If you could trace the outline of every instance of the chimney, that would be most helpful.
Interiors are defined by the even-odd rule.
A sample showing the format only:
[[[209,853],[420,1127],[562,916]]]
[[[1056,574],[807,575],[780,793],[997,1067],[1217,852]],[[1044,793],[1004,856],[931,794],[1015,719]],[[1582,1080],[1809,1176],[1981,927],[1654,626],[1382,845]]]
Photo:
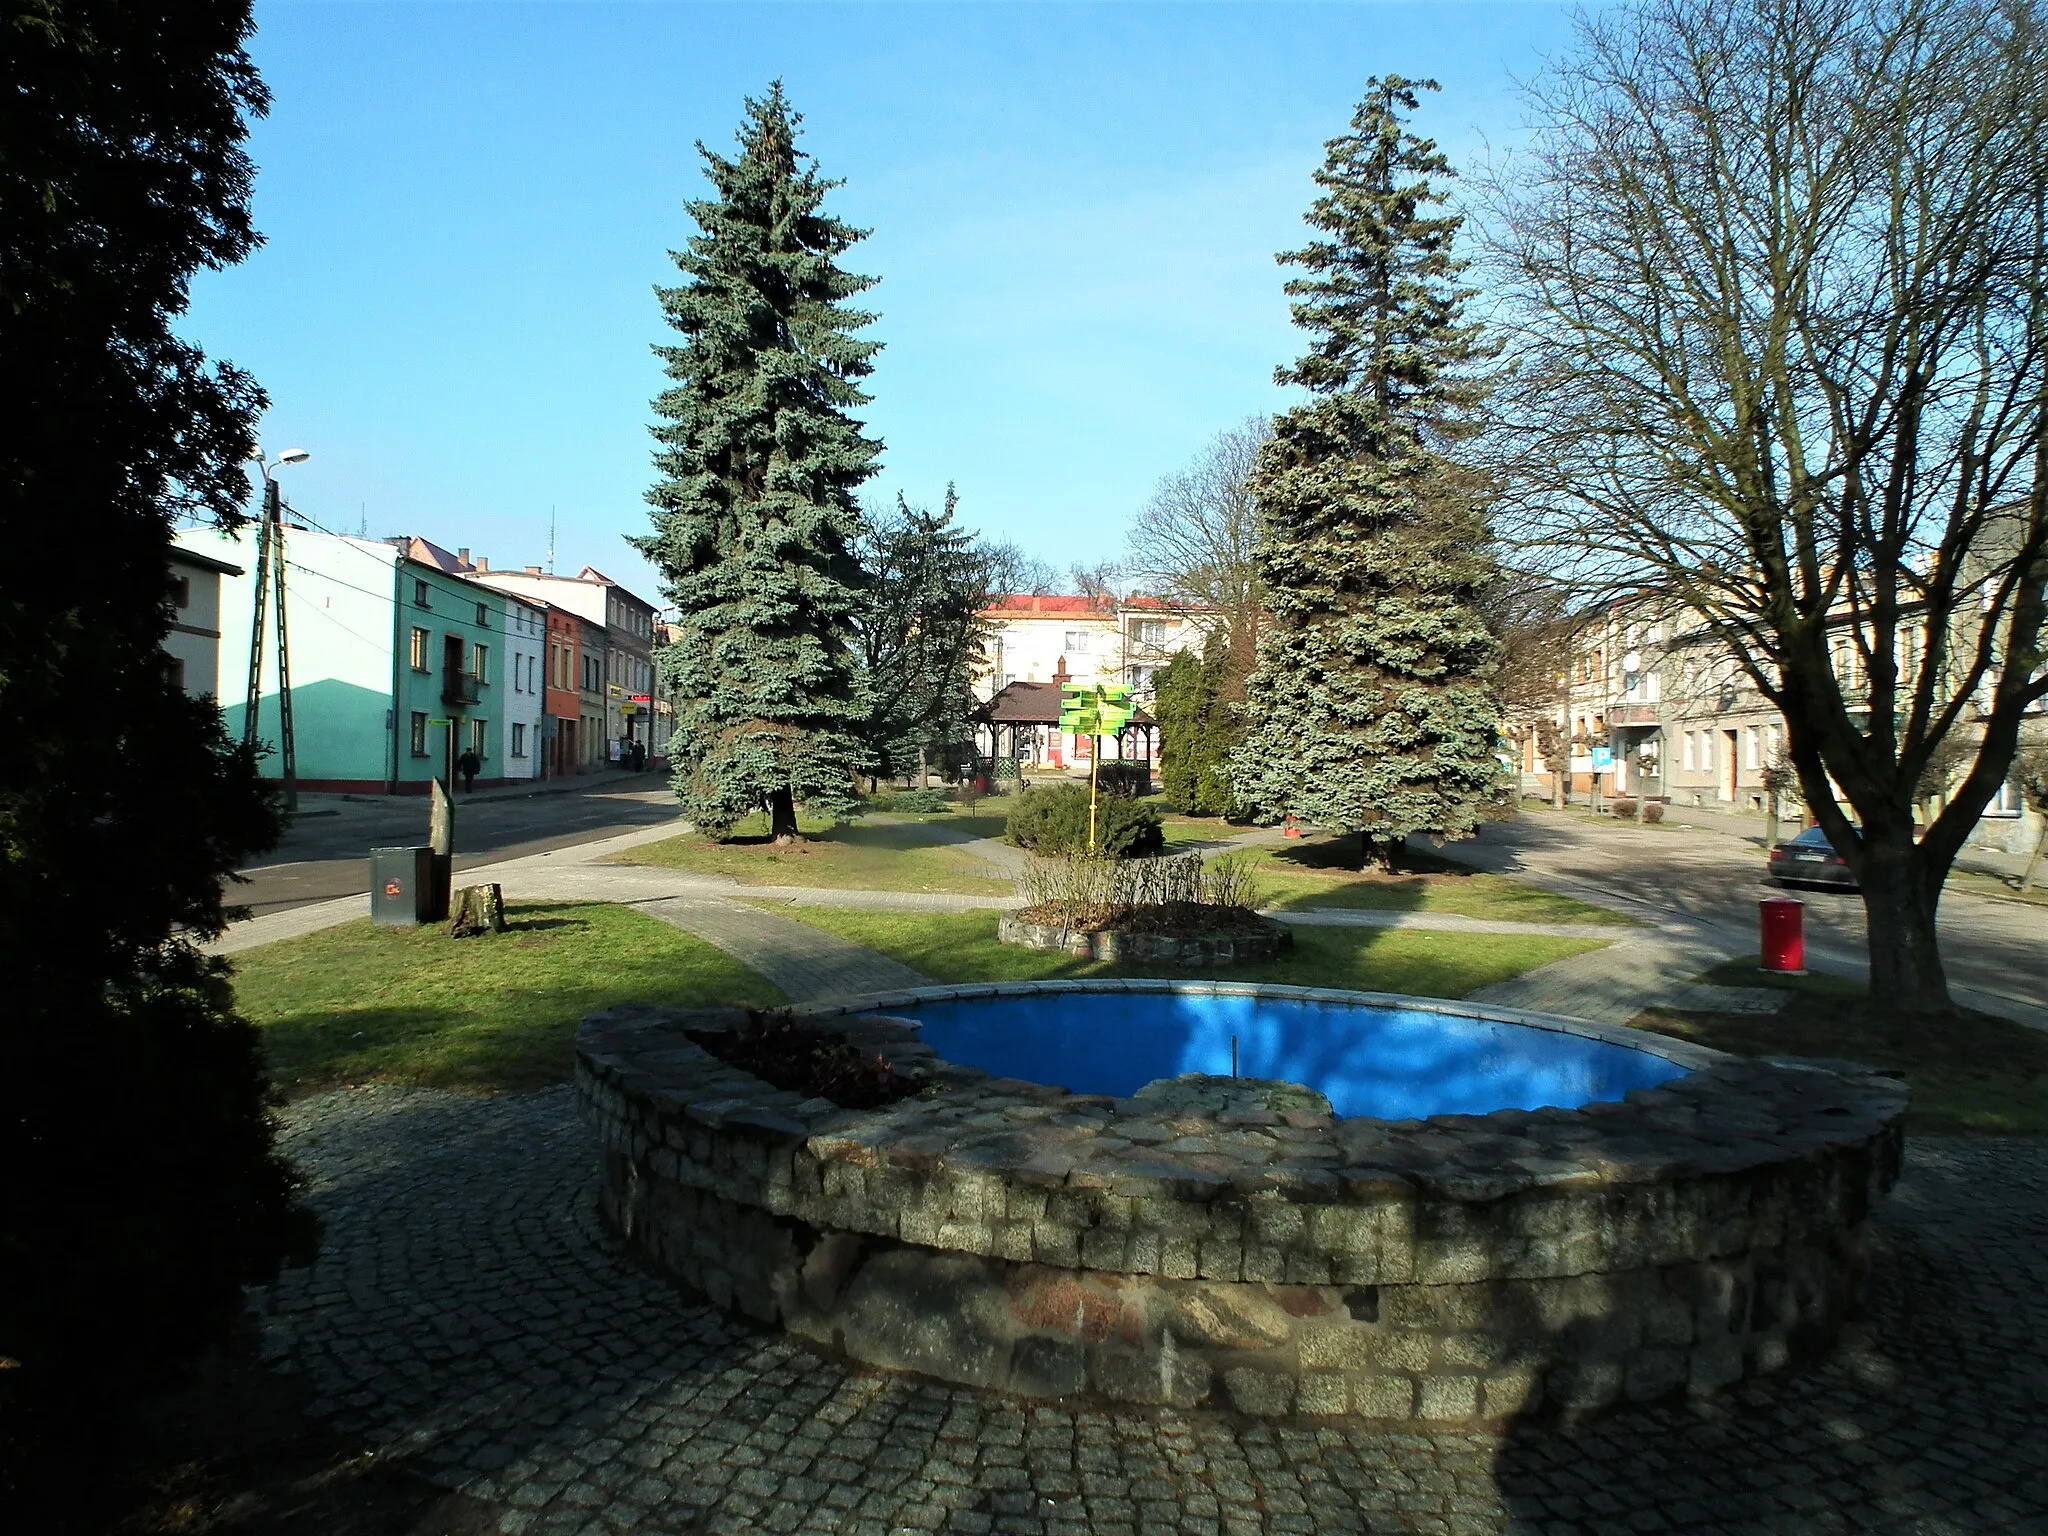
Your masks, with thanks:
[[[1057,684],[1063,685],[1070,681],[1070,674],[1068,670],[1066,657],[1062,654],[1058,659],[1057,667],[1053,675],[1052,681]]]
[[[525,574],[537,576],[543,574],[541,566],[528,566],[523,569]]]
[[[489,568],[487,560],[482,557],[478,557],[475,563],[474,570],[480,573],[488,573]]]
[[[458,563],[465,567],[470,566],[470,551],[465,546],[457,549],[457,555]]]

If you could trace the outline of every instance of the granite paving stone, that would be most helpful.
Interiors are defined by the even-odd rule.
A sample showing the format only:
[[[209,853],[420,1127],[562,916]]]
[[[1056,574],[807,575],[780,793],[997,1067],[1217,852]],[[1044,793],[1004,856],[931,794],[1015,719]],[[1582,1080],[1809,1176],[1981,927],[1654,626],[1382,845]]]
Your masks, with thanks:
[[[305,1098],[284,1111],[287,1148],[305,1170],[327,1233],[321,1260],[252,1295],[272,1358],[305,1377],[326,1418],[389,1460],[492,1503],[502,1531],[942,1533],[1165,1532],[1581,1533],[1606,1530],[1806,1536],[1843,1531],[2048,1535],[2048,1144],[2013,1139],[1921,1140],[1909,1144],[1906,1178],[1875,1219],[1875,1281],[1868,1314],[1822,1365],[1701,1403],[1667,1402],[1565,1426],[1547,1420],[1437,1433],[1342,1421],[1254,1421],[1208,1410],[1114,1409],[1084,1401],[1034,1402],[847,1365],[717,1312],[633,1264],[597,1218],[595,1149],[569,1089],[496,1097],[377,1086]]]

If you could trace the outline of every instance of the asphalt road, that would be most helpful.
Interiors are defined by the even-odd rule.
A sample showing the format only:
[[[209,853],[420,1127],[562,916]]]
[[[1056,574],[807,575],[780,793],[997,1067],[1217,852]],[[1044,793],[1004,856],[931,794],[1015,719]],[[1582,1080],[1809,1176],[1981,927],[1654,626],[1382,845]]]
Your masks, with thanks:
[[[429,807],[425,796],[373,801],[308,796],[301,807],[321,814],[301,815],[278,848],[241,872],[246,881],[228,896],[258,915],[367,891],[369,848],[426,844]],[[675,818],[676,801],[657,775],[600,775],[572,790],[508,798],[457,798],[455,869],[459,872],[485,863],[577,845]]]
[[[1637,907],[1647,920],[1666,915],[1698,921],[1756,949],[1759,898],[1793,896],[1803,901],[1809,956],[1845,966],[1867,966],[1868,951],[1863,903],[1855,892],[1782,887],[1765,878],[1763,849],[1745,838],[1702,828],[1666,830],[1580,819],[1531,808],[1511,822],[1488,825],[1476,842],[1445,848],[1448,856],[1500,873],[1535,875],[1583,887],[1590,897],[1606,895]],[[2036,1006],[2048,1005],[2048,908],[1982,897],[1952,889],[1944,897],[1939,920],[1943,953],[1952,985],[1976,988]]]

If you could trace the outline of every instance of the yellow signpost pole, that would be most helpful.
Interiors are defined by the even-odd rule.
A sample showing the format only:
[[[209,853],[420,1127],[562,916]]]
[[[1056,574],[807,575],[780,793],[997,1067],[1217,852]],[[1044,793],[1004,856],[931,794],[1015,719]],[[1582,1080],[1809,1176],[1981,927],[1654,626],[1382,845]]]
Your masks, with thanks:
[[[1091,855],[1096,851],[1096,840],[1100,736],[1091,736],[1090,812],[1088,848]]]

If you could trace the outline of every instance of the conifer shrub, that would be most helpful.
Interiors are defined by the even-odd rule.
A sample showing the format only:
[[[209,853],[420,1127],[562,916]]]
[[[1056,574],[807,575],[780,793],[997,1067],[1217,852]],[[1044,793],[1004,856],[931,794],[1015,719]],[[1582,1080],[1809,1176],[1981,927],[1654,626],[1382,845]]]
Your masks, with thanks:
[[[1086,852],[1088,845],[1090,791],[1082,784],[1027,788],[1006,819],[1005,839],[1014,846],[1045,856]],[[1164,832],[1157,809],[1143,802],[1106,795],[1099,797],[1096,816],[1096,851],[1116,859],[1155,855],[1164,848]]]
[[[1135,799],[1146,793],[1150,786],[1150,773],[1146,765],[1124,761],[1113,761],[1099,764],[1096,770],[1096,783],[1100,794],[1106,796],[1112,795],[1125,799]]]

